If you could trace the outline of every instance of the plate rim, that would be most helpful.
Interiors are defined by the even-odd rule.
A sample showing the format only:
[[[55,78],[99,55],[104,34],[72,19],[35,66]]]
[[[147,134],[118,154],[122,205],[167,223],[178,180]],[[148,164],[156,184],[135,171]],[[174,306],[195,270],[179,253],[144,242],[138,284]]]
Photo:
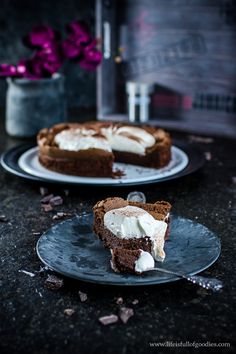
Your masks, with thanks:
[[[180,178],[188,175],[193,173],[202,168],[205,163],[205,159],[204,155],[198,148],[190,146],[189,144],[184,142],[177,139],[173,139],[174,145],[184,152],[187,156],[189,161],[186,167],[181,171],[173,175],[152,180],[148,181],[132,182],[127,183],[105,184],[107,183],[101,184],[88,184],[81,182],[72,183],[72,182],[57,181],[49,180],[45,178],[37,177],[25,172],[19,167],[18,162],[19,158],[18,156],[20,153],[20,156],[27,150],[35,146],[35,142],[22,143],[14,146],[8,149],[1,154],[0,163],[3,169],[9,173],[24,179],[29,180],[36,182],[53,184],[62,185],[79,186],[100,187],[126,187],[140,185],[146,185],[164,182]],[[16,163],[14,160],[14,166],[9,165],[9,155],[15,159],[17,158]],[[195,160],[193,164],[194,158]]]
[[[177,276],[170,276],[162,280],[157,282],[156,280],[149,281],[142,283],[143,282],[133,283],[127,282],[123,280],[123,281],[113,283],[108,281],[96,280],[89,278],[78,276],[71,275],[67,272],[63,271],[57,269],[57,267],[53,267],[46,262],[40,255],[39,248],[40,244],[49,231],[54,227],[67,222],[74,219],[78,218],[78,215],[73,217],[62,221],[54,225],[50,228],[45,231],[38,239],[35,247],[36,253],[41,262],[50,269],[57,273],[67,277],[75,280],[98,285],[113,286],[126,286],[130,287],[143,286],[149,286],[170,283],[177,281],[185,280]],[[180,218],[189,221],[193,222],[194,224],[198,224],[212,233],[218,244],[219,250],[218,254],[206,265],[199,270],[193,271],[185,274],[186,276],[190,276],[198,274],[204,271],[213,265],[217,261],[221,254],[221,241],[219,237],[212,231],[204,225],[194,220],[186,218],[175,213],[171,213],[172,217]],[[91,215],[92,213],[86,213]]]
[[[129,177],[128,180],[124,179],[113,179],[108,176],[108,181],[99,181],[99,178],[95,177],[93,182],[93,177],[85,177],[85,180],[77,181],[72,178],[77,177],[79,178],[77,179],[84,178],[83,176],[74,176],[69,175],[69,176],[61,174],[61,173],[53,179],[53,176],[48,176],[48,178],[45,174],[45,179],[57,182],[61,182],[63,180],[63,176],[65,176],[65,183],[69,183],[74,185],[78,184],[91,185],[95,184],[98,185],[102,185],[106,184],[108,186],[113,186],[119,184],[126,185],[140,183],[144,183],[155,180],[156,181],[163,178],[178,174],[182,171],[188,166],[189,162],[189,158],[186,152],[180,148],[172,144],[173,154],[174,155],[181,158],[179,166],[172,167],[172,169],[181,168],[179,171],[173,173],[173,169],[170,175],[168,170],[163,172],[163,173],[168,175],[158,177],[157,172],[151,171],[151,177],[146,176],[144,177],[134,177],[136,178]],[[24,168],[22,164],[25,164],[27,159],[31,159],[29,160],[35,159],[37,152],[38,148],[39,147],[35,146],[22,153],[18,160],[18,164],[20,169],[29,174],[36,177],[43,178],[42,174],[45,172],[40,170],[38,174],[32,173],[33,167],[32,163]],[[68,178],[72,177],[71,181],[67,180],[67,176]],[[56,171],[49,171],[49,173],[54,172]]]

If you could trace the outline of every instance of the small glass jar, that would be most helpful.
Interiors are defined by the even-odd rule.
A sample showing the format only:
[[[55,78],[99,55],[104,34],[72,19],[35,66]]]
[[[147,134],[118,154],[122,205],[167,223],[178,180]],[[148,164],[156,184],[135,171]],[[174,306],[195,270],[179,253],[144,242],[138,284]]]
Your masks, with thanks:
[[[129,121],[134,122],[139,122],[144,123],[148,121],[150,117],[150,95],[153,91],[154,85],[146,83],[136,82],[127,82],[126,85],[126,92],[128,96],[127,98],[128,114]]]

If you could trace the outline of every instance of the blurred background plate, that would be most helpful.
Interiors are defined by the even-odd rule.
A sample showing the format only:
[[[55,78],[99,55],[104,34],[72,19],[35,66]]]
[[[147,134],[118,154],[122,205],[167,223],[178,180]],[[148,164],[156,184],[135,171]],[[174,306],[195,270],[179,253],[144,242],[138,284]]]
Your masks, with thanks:
[[[70,176],[57,173],[46,169],[39,164],[36,157],[36,149],[35,144],[23,144],[12,148],[3,153],[1,157],[1,164],[4,169],[9,172],[20,177],[34,181],[62,184],[79,185],[110,186],[123,186],[156,183],[181,177],[196,171],[203,166],[205,159],[202,153],[196,149],[185,143],[174,141],[174,156],[175,160],[171,162],[171,165],[159,170],[141,168],[139,167],[130,167],[129,174],[121,179],[97,178],[90,178]],[[135,172],[136,177],[132,178],[132,173]],[[152,176],[149,175],[150,170],[152,171]],[[145,173],[140,174],[140,171]]]

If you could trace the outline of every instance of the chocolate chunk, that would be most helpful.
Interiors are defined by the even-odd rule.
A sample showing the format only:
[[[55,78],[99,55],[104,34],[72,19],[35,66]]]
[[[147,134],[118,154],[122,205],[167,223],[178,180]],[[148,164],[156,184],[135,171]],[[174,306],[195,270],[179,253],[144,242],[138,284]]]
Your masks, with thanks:
[[[85,302],[87,299],[88,298],[86,293],[84,293],[80,291],[79,290],[78,294],[80,298],[81,303],[82,302]]]
[[[42,204],[42,207],[45,212],[48,212],[53,210],[53,207],[49,204]]]
[[[8,222],[8,220],[6,216],[4,215],[0,215],[0,222]]]
[[[116,304],[120,305],[123,304],[123,298],[122,297],[118,297],[116,301]]]
[[[49,202],[51,206],[55,206],[63,204],[63,200],[60,196],[56,196],[52,198],[51,198]]]
[[[72,316],[75,312],[75,310],[73,309],[67,308],[69,309],[65,309],[64,312],[64,314],[68,316]]]
[[[100,317],[99,320],[103,325],[107,325],[112,324],[118,322],[118,316],[117,316],[113,314],[110,314],[112,315]]]
[[[54,196],[55,195],[51,194],[49,195],[48,195],[43,198],[42,198],[40,202],[43,204],[46,204],[50,202],[50,201]]]
[[[60,289],[63,285],[64,283],[63,279],[60,278],[54,275],[48,275],[47,279],[45,280],[45,284],[46,288],[50,289],[51,290],[56,290]]]
[[[134,312],[132,308],[130,308],[122,307],[120,310],[119,316],[122,322],[126,324],[128,322],[129,318],[133,316],[134,314]]]

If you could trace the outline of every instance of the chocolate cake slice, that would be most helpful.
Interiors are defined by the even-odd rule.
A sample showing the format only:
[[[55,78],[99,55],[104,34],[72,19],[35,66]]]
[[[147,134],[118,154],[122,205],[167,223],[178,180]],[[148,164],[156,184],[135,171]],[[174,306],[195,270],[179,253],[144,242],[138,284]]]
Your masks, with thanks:
[[[164,244],[168,232],[169,216],[171,205],[167,202],[163,201],[159,201],[153,204],[149,203],[131,202],[117,197],[112,198],[108,198],[97,203],[93,208],[94,214],[94,232],[102,241],[105,247],[112,249],[117,248],[132,250],[142,250],[148,252],[158,261],[163,261],[165,257]]]
[[[111,267],[115,272],[120,273],[142,274],[144,272],[153,269],[155,265],[154,259],[153,258],[149,252],[146,252],[140,249],[134,250],[130,250],[119,248],[114,248],[116,249],[111,249],[111,253],[112,257],[111,262]]]
[[[168,133],[163,130],[148,126],[134,126],[127,124],[108,122],[98,122],[93,121],[84,123],[65,123],[55,125],[49,129],[45,128],[40,131],[37,137],[37,141],[39,150],[38,154],[39,162],[45,167],[51,170],[65,174],[92,177],[114,177],[113,168],[114,161],[154,168],[160,168],[168,164],[171,158],[171,139]]]
[[[38,154],[39,162],[45,167],[50,170],[65,174],[90,177],[108,177],[113,175],[113,168],[114,156],[108,143],[106,138],[102,135],[100,133],[96,126],[88,124],[67,123],[55,125],[50,129],[42,129],[38,134],[37,139],[39,150]]]

